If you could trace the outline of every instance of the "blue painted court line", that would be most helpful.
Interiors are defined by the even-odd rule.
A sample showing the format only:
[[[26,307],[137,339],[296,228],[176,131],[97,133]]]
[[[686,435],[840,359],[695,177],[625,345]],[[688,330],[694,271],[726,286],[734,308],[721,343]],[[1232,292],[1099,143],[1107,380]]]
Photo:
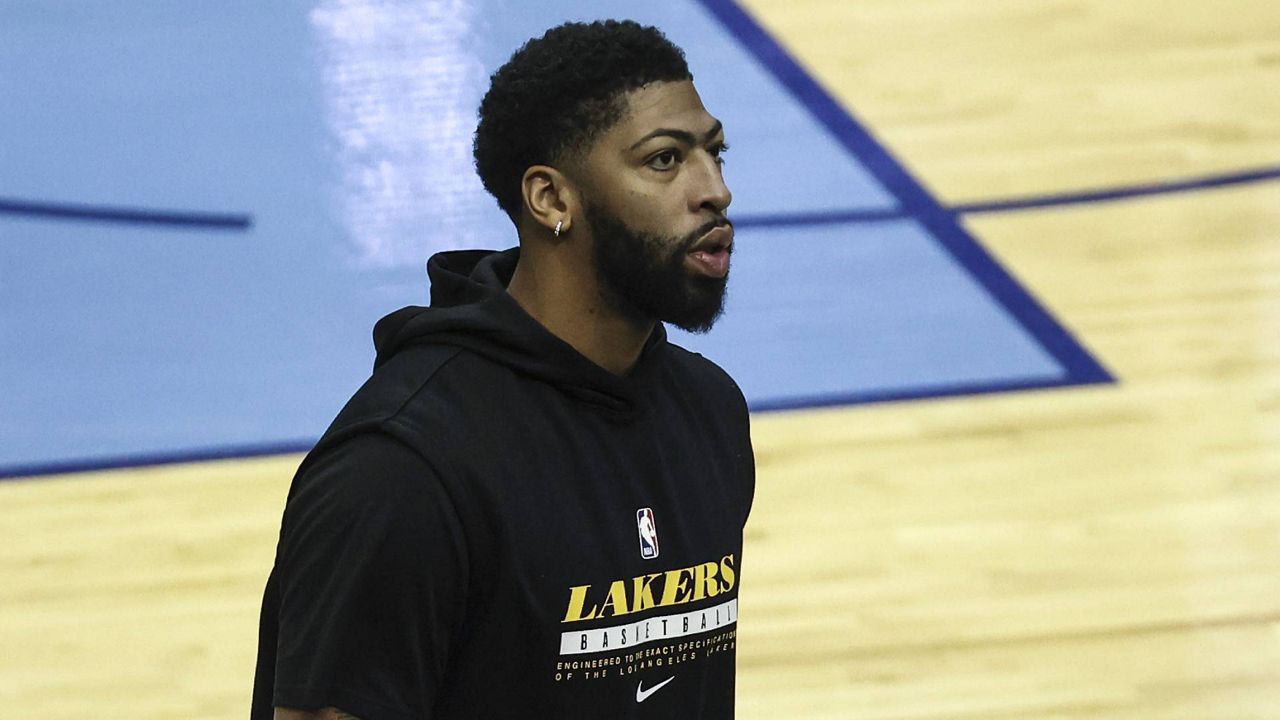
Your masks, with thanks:
[[[967,202],[946,206],[949,211],[959,215],[995,213],[1117,201],[1126,199],[1197,191],[1269,181],[1280,180],[1280,167],[1275,167],[1124,186],[1080,191]],[[910,217],[909,211],[894,209],[880,209],[866,210],[855,209],[846,211],[735,216],[733,221],[737,227],[786,227],[895,221]]]
[[[784,86],[897,198],[907,214],[922,223],[957,261],[1067,370],[1061,385],[1073,385],[1115,382],[1115,378],[1073,337],[960,226],[955,212],[941,205],[812,77],[760,26],[732,0],[699,0],[741,43],[755,54]]]
[[[744,215],[730,214],[735,228],[762,227],[797,227],[804,226],[894,221],[906,219],[911,216],[902,210],[894,208],[879,209],[780,214]]]
[[[1259,169],[1091,190],[968,202],[945,206],[949,211],[960,215],[993,213],[1115,201],[1132,198],[1197,191],[1280,179],[1280,166]],[[81,221],[93,221],[180,226],[194,226],[218,229],[248,230],[254,222],[250,214],[224,214],[187,211],[163,211],[27,201],[0,198],[0,213]],[[807,213],[734,216],[736,227],[775,227],[880,222],[904,219],[912,215],[907,211],[894,209],[874,209]]]
[[[1065,386],[1061,380],[1012,380],[1005,382],[959,384],[947,387],[933,387],[911,391],[869,392],[848,393],[794,397],[774,401],[748,402],[751,412],[773,412],[878,403],[899,402],[917,400],[1060,388]]]
[[[225,460],[275,456],[307,453],[314,447],[315,439],[242,446],[232,446],[165,453],[126,455],[109,458],[101,458],[0,467],[0,482],[31,479],[59,475]],[[775,401],[755,402],[748,404],[751,412],[775,412],[876,403],[894,402],[1056,388],[1064,386],[1061,381],[1011,381],[1005,383],[969,384],[943,388],[932,388],[911,392],[857,393],[807,396]]]
[[[0,482],[46,476],[164,465],[306,453],[315,445],[315,439],[284,442],[232,446],[166,453],[123,455],[115,457],[65,461],[12,466],[0,468]]]
[[[1139,197],[1196,191],[1280,179],[1280,166],[1176,180],[1066,193],[1049,194],[999,200],[975,201],[955,205],[950,208],[955,213],[967,214],[1001,212],[1113,201]]]
[[[246,214],[232,214],[191,211],[156,210],[19,200],[10,198],[0,198],[0,214],[4,214],[77,221],[89,221],[223,230],[246,231],[253,226],[253,216]]]
[[[1133,198],[1198,191],[1280,179],[1280,166],[1259,169],[1091,190],[968,202],[945,206],[949,211],[960,215],[993,213],[1115,201]],[[163,211],[27,201],[0,198],[0,213],[81,221],[93,221],[180,226],[194,226],[218,229],[247,230],[254,224],[250,214],[226,214],[185,211]],[[879,222],[904,219],[911,216],[908,211],[893,209],[874,209],[807,213],[734,216],[734,224],[739,227],[774,227]]]

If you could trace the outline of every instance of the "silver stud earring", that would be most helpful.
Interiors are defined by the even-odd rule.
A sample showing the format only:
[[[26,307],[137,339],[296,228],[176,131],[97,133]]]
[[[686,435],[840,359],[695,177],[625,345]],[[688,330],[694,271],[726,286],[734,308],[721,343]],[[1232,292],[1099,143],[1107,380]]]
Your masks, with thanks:
[[[563,221],[561,220],[557,222],[555,227],[554,232],[555,237],[560,237],[561,231]]]

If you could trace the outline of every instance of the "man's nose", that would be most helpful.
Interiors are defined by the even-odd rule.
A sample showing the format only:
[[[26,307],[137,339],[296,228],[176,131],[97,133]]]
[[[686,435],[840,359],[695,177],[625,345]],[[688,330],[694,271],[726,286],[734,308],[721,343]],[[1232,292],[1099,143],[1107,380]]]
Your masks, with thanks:
[[[704,166],[704,170],[698,182],[695,211],[705,208],[713,210],[717,214],[724,214],[732,201],[732,194],[723,178],[722,165],[713,157],[708,156],[708,161]]]

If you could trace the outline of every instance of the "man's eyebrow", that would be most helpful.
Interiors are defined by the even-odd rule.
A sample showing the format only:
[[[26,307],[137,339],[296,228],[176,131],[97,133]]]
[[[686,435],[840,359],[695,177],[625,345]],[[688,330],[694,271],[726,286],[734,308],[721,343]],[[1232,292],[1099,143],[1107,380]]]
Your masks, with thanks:
[[[682,129],[666,128],[659,128],[647,134],[628,149],[632,150],[657,137],[671,137],[689,145],[696,145],[698,141],[694,134]],[[721,121],[717,120],[711,129],[705,133],[703,142],[708,142],[722,131],[723,126]]]

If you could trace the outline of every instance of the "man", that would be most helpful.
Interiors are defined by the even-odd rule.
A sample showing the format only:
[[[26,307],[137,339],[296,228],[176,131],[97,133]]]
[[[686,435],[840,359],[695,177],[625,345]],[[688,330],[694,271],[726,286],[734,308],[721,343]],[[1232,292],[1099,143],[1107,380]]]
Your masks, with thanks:
[[[697,332],[709,329],[722,310],[733,232],[725,214],[732,198],[721,176],[722,125],[703,108],[681,52],[655,29],[611,21],[560,26],[527,43],[494,76],[481,108],[474,149],[479,175],[518,228],[519,248],[504,252],[468,251],[439,254],[430,260],[431,308],[404,308],[377,323],[375,371],[299,468],[285,509],[276,561],[264,598],[253,718],[732,718],[741,539],[755,484],[745,402],[733,381],[710,361],[667,343],[662,320]]]

